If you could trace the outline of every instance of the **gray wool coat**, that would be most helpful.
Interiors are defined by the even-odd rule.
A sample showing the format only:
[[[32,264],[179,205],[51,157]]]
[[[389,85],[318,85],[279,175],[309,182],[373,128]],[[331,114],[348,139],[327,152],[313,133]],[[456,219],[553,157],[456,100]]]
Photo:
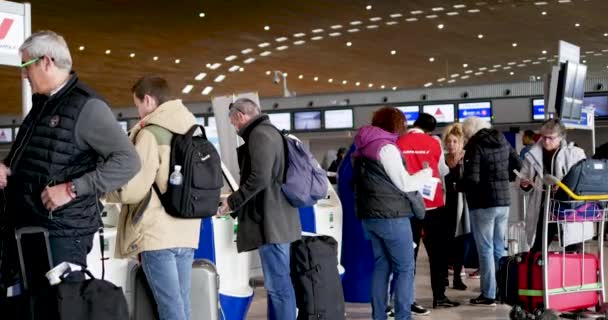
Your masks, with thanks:
[[[228,203],[238,217],[237,250],[241,252],[253,250],[264,244],[290,243],[301,238],[301,227],[298,209],[291,206],[281,190],[286,159],[284,149],[283,138],[277,129],[271,125],[267,115],[262,115],[251,120],[249,124],[239,130],[239,134],[246,143],[237,149],[241,176],[239,190],[233,193],[228,199]]]

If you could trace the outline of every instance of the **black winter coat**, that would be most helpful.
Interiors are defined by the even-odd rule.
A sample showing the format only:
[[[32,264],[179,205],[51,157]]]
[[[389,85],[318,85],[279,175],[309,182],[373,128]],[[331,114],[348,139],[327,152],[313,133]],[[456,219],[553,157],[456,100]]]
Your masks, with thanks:
[[[514,169],[520,170],[521,164],[518,156],[502,133],[494,129],[483,129],[479,131],[470,139],[465,147],[464,166],[464,174],[459,188],[465,192],[469,208],[474,209],[509,206],[510,204],[510,186],[509,182],[515,180]]]

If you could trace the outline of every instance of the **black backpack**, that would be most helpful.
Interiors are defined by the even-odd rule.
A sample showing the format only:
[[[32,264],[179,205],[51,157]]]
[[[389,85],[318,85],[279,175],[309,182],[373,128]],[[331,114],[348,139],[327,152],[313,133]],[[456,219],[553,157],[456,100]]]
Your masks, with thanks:
[[[177,218],[205,218],[214,216],[217,212],[223,180],[220,156],[212,143],[207,140],[204,127],[195,124],[183,135],[172,133],[171,146],[170,166],[169,175],[173,172],[175,165],[180,165],[183,178],[181,186],[168,183],[167,191],[162,194],[155,182],[153,186],[158,195],[167,213]],[[167,129],[151,124],[150,129],[159,142],[160,131]],[[202,135],[195,136],[197,129],[201,129]],[[162,128],[160,130],[154,128]]]
[[[345,304],[342,285],[338,270],[337,249],[338,244],[335,239],[330,236],[303,236],[301,240],[297,240],[291,244],[290,257],[291,277],[295,292],[298,311],[298,320],[307,320],[311,319],[322,320],[345,320]]]
[[[608,194],[608,160],[602,159],[583,159],[571,167],[567,174],[563,177],[562,182],[572,190],[576,195],[593,195]],[[555,195],[555,199],[562,201],[573,200],[560,188]]]

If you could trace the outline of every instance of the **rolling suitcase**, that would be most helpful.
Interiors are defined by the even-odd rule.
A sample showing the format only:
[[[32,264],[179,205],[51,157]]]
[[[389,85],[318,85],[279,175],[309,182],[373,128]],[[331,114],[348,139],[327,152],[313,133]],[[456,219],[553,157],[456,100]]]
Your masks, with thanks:
[[[191,320],[219,320],[219,278],[215,267],[212,262],[203,259],[193,261],[190,298],[191,300]],[[132,271],[132,276],[134,280],[133,287],[133,320],[150,320],[159,319],[156,302],[141,265],[136,265]]]
[[[503,257],[499,260],[497,273],[496,274],[497,291],[496,298],[498,302],[502,304],[513,305],[519,304],[519,285],[518,281],[519,265],[524,260],[527,253],[515,254],[517,255]]]
[[[588,291],[576,292],[576,290],[585,287],[593,287],[598,285],[598,272],[599,264],[596,256],[591,254],[582,254],[574,253],[570,254],[554,253],[548,253],[549,268],[548,277],[548,285],[550,293],[549,300],[549,308],[560,312],[584,309],[595,306],[599,300],[599,294],[595,291]],[[519,265],[519,297],[521,305],[528,312],[544,308],[543,297],[543,284],[542,265],[542,253],[529,253]],[[572,293],[555,294],[563,291],[564,286],[567,290],[574,290]]]

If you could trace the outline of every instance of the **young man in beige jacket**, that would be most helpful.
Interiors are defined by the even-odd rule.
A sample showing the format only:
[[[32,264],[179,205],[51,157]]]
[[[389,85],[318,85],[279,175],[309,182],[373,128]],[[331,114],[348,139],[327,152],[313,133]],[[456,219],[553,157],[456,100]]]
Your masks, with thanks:
[[[190,298],[191,274],[194,251],[198,246],[200,230],[200,219],[183,219],[175,218],[166,213],[157,194],[153,189],[153,183],[157,184],[161,192],[166,192],[169,176],[173,170],[170,166],[171,142],[172,134],[185,134],[196,122],[194,115],[182,104],[181,100],[169,100],[169,89],[166,79],[153,76],[147,76],[138,80],[132,88],[134,102],[137,108],[141,121],[131,129],[129,136],[141,160],[141,170],[121,189],[108,197],[109,201],[116,200],[123,204],[118,229],[117,249],[119,256],[133,256],[140,255],[142,266],[157,302],[160,320],[190,320]]]

